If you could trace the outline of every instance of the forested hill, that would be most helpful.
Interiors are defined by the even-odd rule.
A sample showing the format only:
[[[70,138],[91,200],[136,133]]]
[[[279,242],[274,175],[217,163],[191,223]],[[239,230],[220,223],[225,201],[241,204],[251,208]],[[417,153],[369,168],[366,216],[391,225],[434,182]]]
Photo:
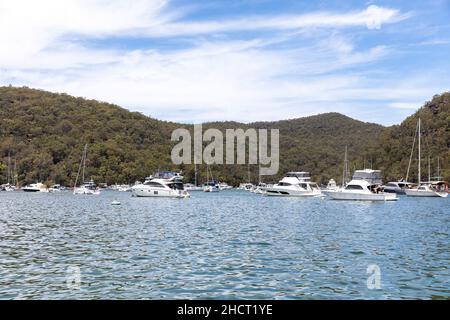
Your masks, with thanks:
[[[422,181],[428,180],[428,157],[430,160],[430,173],[431,177],[437,177],[438,161],[438,157],[440,164],[440,176],[446,180],[450,180],[450,91],[440,95],[436,95],[413,115],[404,120],[401,124],[386,128],[377,141],[377,143],[371,147],[366,156],[374,159],[375,166],[383,170],[386,178],[393,179],[405,178],[412,149],[417,124],[419,117],[421,120],[421,133],[422,137],[421,160]],[[410,171],[408,180],[413,181],[417,181],[418,149],[416,140],[415,147],[413,151]]]
[[[26,88],[0,87],[0,158],[2,169],[1,183],[6,182],[8,153],[13,164],[16,160],[19,180],[22,184],[39,180],[49,183],[53,182],[71,185],[75,179],[84,143],[89,143],[87,170],[89,176],[98,182],[113,183],[129,183],[140,180],[159,169],[183,169],[187,181],[193,178],[193,166],[175,166],[171,163],[170,154],[173,144],[169,139],[174,128],[191,126],[156,120],[111,104]],[[348,153],[353,167],[362,168],[364,161],[367,167],[370,161],[383,167],[387,173],[394,176],[403,171],[404,153],[409,155],[412,138],[415,125],[415,116],[409,118],[400,126],[386,128],[379,125],[361,122],[337,113],[328,113],[315,116],[282,121],[245,124],[230,122],[206,123],[203,128],[213,127],[220,129],[275,128],[280,129],[280,171],[277,177],[265,178],[266,182],[275,181],[285,172],[291,170],[303,170],[312,172],[314,180],[323,183],[332,177],[339,181],[341,176],[345,145],[348,145]],[[429,132],[429,137],[440,136],[429,140],[433,147],[437,141],[449,141],[448,102],[445,107],[428,106],[418,112],[425,112],[432,120],[438,116],[444,124],[428,126],[429,119],[423,118],[425,127]],[[211,168],[215,178],[234,184],[247,180],[247,166],[222,166],[216,165]],[[442,172],[448,175],[448,144],[446,148],[447,158],[443,157],[443,142],[436,143],[436,152],[441,155]],[[257,166],[251,166],[251,180],[258,181]],[[206,168],[199,165],[200,181],[205,179]],[[402,150],[395,152],[395,146]]]

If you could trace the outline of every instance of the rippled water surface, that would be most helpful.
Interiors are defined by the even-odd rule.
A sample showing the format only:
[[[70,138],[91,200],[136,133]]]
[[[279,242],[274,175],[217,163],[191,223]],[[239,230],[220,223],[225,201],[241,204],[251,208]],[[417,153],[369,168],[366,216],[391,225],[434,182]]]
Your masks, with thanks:
[[[176,299],[180,298],[241,299],[339,299],[450,298],[450,199],[403,198],[391,203],[340,202],[320,199],[276,198],[265,197],[240,191],[228,191],[210,194],[194,192],[189,200],[131,198],[130,194],[109,191],[99,196],[74,196],[70,193],[52,194],[30,194],[19,192],[0,192],[0,299]],[[367,286],[367,267],[374,264],[380,268],[381,288],[370,290]],[[79,270],[80,285],[70,281],[74,270]],[[111,206],[111,200],[120,199],[122,206]]]

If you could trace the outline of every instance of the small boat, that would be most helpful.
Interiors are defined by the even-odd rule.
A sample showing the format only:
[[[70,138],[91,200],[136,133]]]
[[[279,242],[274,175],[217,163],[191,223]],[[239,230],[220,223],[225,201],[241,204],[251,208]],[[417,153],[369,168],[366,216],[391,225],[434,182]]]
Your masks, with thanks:
[[[185,190],[182,182],[183,178],[180,173],[169,171],[162,171],[164,172],[159,172],[153,176],[147,177],[144,183],[135,185],[132,188],[132,196],[137,197],[158,197],[181,198],[186,198],[190,197],[189,193]]]
[[[100,195],[100,190],[96,185],[92,179],[88,182],[85,182],[86,161],[87,157],[87,152],[88,144],[85,144],[83,151],[82,157],[76,178],[75,183],[73,190],[73,194],[76,195]],[[82,185],[80,187],[76,187],[80,174],[81,171],[81,181],[83,181]]]
[[[416,188],[405,189],[406,196],[419,197],[448,197],[448,183],[444,181],[437,181],[433,182],[429,181],[422,183],[421,180],[421,120],[419,117],[416,131],[418,138],[418,169],[417,173],[418,177],[418,183]],[[428,176],[430,180],[430,163],[428,164],[429,170]],[[415,139],[412,148],[411,155],[413,154]],[[438,170],[438,176],[439,174],[439,168]],[[409,165],[408,170],[409,172]]]
[[[121,202],[117,200],[115,200],[111,202],[111,205],[115,205],[116,206],[121,205]]]
[[[322,192],[317,184],[311,181],[310,174],[307,172],[288,172],[282,180],[276,184],[271,187],[265,188],[265,195],[270,196],[280,196],[303,197],[310,197],[321,196]]]
[[[118,185],[116,190],[120,192],[130,192],[132,191],[132,187],[129,185],[120,185],[119,187]]]
[[[218,185],[220,190],[228,190],[233,189],[233,187],[228,185],[226,182],[220,182]]]
[[[365,170],[356,170],[351,180],[344,188],[333,191],[327,191],[326,194],[335,200],[346,200],[369,201],[393,201],[398,199],[395,193],[387,193],[383,192],[381,180],[381,170],[363,169]]]
[[[92,179],[88,182],[83,183],[80,187],[78,187],[74,188],[74,190],[73,194],[78,195],[100,195],[100,190],[97,186]]]
[[[21,188],[22,191],[27,192],[49,192],[45,184],[37,182],[39,183],[31,184]]]
[[[212,173],[210,170],[209,166],[207,166],[207,181],[203,186],[203,191],[206,192],[210,193],[214,192],[218,192],[221,190],[217,181],[212,178]],[[211,180],[210,178],[211,176]]]
[[[209,181],[203,185],[203,191],[206,192],[219,192],[221,190],[219,186],[219,185],[216,180],[211,180]]]
[[[401,195],[405,195],[407,189],[410,189],[414,187],[414,184],[409,182],[403,181],[399,181],[395,182],[389,182],[385,185],[383,186],[384,190],[384,192],[391,193],[395,193]]]
[[[435,181],[429,182],[421,183],[417,188],[405,189],[406,196],[421,197],[440,197],[444,198],[448,196],[449,185],[448,182],[442,181]]]
[[[241,183],[238,188],[240,190],[251,191],[255,186],[251,183]]]
[[[53,185],[49,188],[49,192],[55,193],[56,192],[60,192],[65,190],[65,187],[64,187],[59,184],[55,184]]]
[[[184,184],[184,189],[189,192],[194,191],[203,191],[203,188],[200,186],[194,185],[196,184],[186,183],[188,184]]]

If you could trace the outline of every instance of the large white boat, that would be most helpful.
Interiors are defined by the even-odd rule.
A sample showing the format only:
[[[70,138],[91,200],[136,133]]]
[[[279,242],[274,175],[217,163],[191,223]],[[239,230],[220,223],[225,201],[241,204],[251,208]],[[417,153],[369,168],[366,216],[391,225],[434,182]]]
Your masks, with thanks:
[[[307,172],[288,172],[282,180],[276,184],[270,187],[265,188],[265,195],[270,196],[287,196],[304,197],[308,197],[321,196],[322,192],[316,183],[311,182],[310,174]]]
[[[43,183],[37,182],[39,183],[31,184],[21,188],[22,191],[27,192],[48,192],[48,188]]]
[[[186,198],[190,196],[188,192],[184,188],[183,181],[182,183],[183,177],[180,173],[169,171],[165,171],[163,172],[159,172],[153,176],[146,178],[144,183],[135,185],[132,188],[132,196],[137,197],[158,197],[181,198]]]
[[[356,170],[350,182],[343,188],[333,191],[327,191],[327,195],[336,200],[354,200],[377,201],[392,201],[398,199],[395,193],[386,193],[382,191],[381,170],[363,169],[365,170]]]

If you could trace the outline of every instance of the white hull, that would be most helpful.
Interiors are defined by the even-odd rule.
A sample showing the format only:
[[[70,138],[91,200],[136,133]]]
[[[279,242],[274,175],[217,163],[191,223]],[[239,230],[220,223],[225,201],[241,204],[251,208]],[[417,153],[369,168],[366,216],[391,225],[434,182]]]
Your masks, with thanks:
[[[328,191],[325,193],[335,200],[344,200],[367,201],[394,201],[398,199],[395,194],[391,194],[381,193],[377,194],[373,193],[357,192],[351,192],[339,190],[340,191]]]
[[[405,192],[407,196],[418,197],[442,197],[444,198],[448,196],[448,193],[444,192],[438,192],[430,190],[424,190],[410,189],[406,189]]]
[[[215,187],[209,186],[207,187],[206,187],[202,190],[205,192],[220,192],[220,189]]]
[[[314,197],[321,196],[322,194],[320,190],[301,190],[297,188],[293,187],[285,187],[287,188],[279,187],[274,187],[270,188],[266,188],[264,195],[271,196],[297,197]]]
[[[73,194],[76,195],[100,195],[100,191],[98,190],[93,190],[85,188],[75,188]]]
[[[177,198],[186,198],[190,196],[188,192],[184,190],[178,190],[168,189],[168,190],[160,188],[139,187],[135,187],[132,191],[132,196],[137,197],[156,197]]]

